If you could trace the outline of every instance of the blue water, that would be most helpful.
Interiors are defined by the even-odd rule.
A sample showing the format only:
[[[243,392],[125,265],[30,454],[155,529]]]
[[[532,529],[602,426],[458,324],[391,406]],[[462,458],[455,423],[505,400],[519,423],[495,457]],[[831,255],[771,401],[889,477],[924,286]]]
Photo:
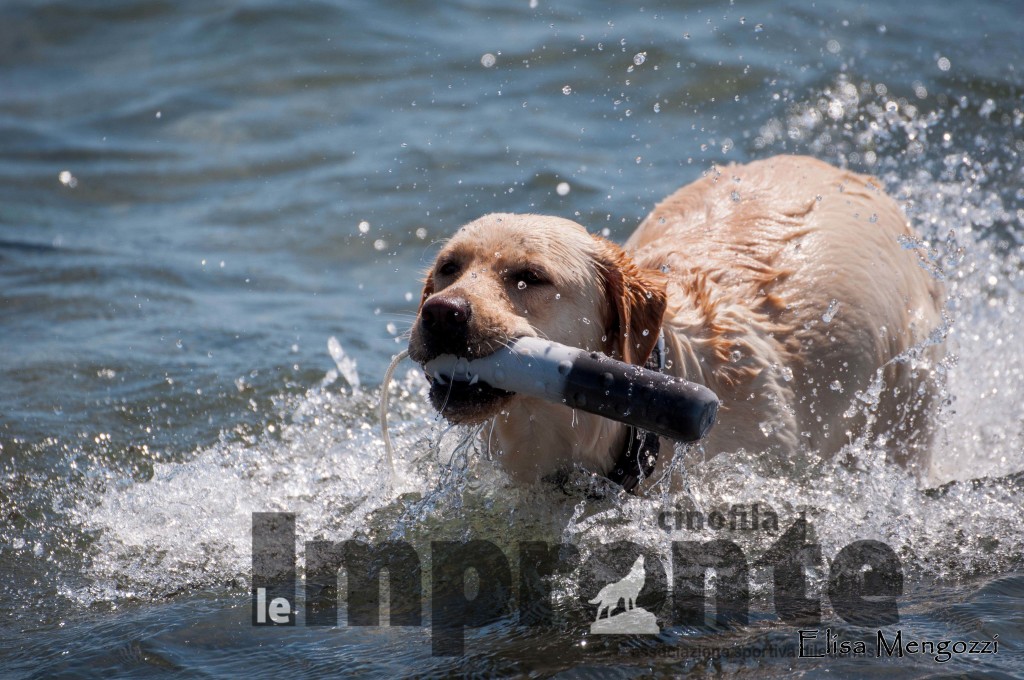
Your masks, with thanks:
[[[1024,215],[1024,20],[1013,2],[656,2],[648,4],[567,2],[204,2],[11,0],[0,6],[0,598],[0,669],[10,677],[184,674],[218,677],[249,673],[512,674],[674,675],[693,671],[745,676],[929,674],[974,671],[1005,677],[1024,676],[1024,488],[1024,356],[1021,327]],[[688,495],[609,505],[509,488],[487,460],[447,465],[455,439],[430,414],[419,378],[404,364],[392,397],[399,472],[390,488],[375,411],[382,375],[416,312],[420,274],[443,238],[462,223],[490,211],[551,212],[622,241],[657,200],[718,163],[801,152],[879,176],[924,236],[950,291],[949,386],[933,468],[920,482],[884,465],[870,441],[851,445],[858,466],[822,466],[782,480],[759,466],[756,454],[716,459],[693,471]],[[432,658],[429,629],[256,629],[249,625],[250,513],[296,511],[302,539],[401,536],[420,543],[441,537],[599,542],[626,535],[669,554],[656,514],[683,501],[705,507],[741,502],[770,502],[787,521],[810,506],[826,558],[857,538],[881,539],[900,554],[907,577],[902,604],[904,636],[1000,639],[1000,654],[950,661],[678,659],[667,652],[714,645],[749,651],[795,640],[793,630],[774,624],[770,595],[762,592],[749,626],[713,634],[668,628],[654,642],[593,642],[579,625],[529,632],[508,619],[471,635],[467,657]]]

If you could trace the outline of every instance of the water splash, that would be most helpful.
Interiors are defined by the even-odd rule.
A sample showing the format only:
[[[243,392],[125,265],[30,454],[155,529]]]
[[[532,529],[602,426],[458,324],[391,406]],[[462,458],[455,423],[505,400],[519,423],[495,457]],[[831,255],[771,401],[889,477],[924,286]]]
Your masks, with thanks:
[[[348,356],[343,349],[336,337],[332,336],[328,339],[328,350],[336,366],[336,370],[329,371],[322,382],[324,386],[331,384],[336,380],[339,374],[355,392],[359,392],[360,388],[360,381],[355,360]]]
[[[422,438],[430,438],[433,428],[427,416],[426,384],[418,373],[410,370],[394,388],[397,404],[392,413],[392,428],[399,454],[393,479],[386,461],[383,441],[373,424],[377,395],[356,391],[352,393],[315,387],[302,396],[282,398],[278,406],[284,425],[270,426],[256,439],[242,442],[230,437],[182,463],[154,463],[151,478],[136,482],[106,483],[70,503],[72,518],[95,536],[87,571],[91,582],[85,587],[67,589],[64,594],[79,602],[160,597],[187,589],[242,585],[251,567],[250,525],[252,512],[283,511],[298,513],[300,530],[307,536],[324,534],[340,540],[370,532],[367,517],[400,495],[423,490],[423,477],[407,456]],[[334,357],[346,357],[337,344]]]

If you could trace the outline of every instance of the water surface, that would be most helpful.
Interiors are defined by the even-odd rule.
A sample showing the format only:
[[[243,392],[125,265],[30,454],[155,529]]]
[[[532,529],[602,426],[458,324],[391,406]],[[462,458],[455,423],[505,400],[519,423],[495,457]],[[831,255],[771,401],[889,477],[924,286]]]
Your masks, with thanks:
[[[0,11],[0,601],[9,618],[0,637],[0,660],[10,676],[208,675],[369,672],[386,677],[421,673],[662,675],[714,671],[739,676],[983,672],[1002,678],[1024,675],[1024,518],[1024,406],[1021,341],[1024,123],[1022,23],[1014,3],[701,2],[598,5],[584,2],[203,2],[11,0]],[[422,382],[407,363],[392,396],[399,472],[390,489],[374,412],[384,367],[401,347],[418,298],[420,274],[443,238],[462,223],[492,210],[564,215],[621,242],[658,199],[718,164],[797,152],[877,175],[903,206],[932,256],[925,264],[949,286],[948,391],[932,468],[923,484],[884,464],[877,441],[851,445],[852,467],[824,463],[793,475],[765,468],[754,452],[714,459],[690,472],[687,494],[611,503],[510,488],[486,459],[446,466],[460,433],[446,434],[426,406]],[[569,611],[557,631],[529,631],[509,619],[470,634],[465,658],[432,658],[429,629],[255,629],[249,624],[250,522],[252,511],[296,511],[302,539],[401,536],[416,543],[471,534],[511,548],[519,540],[561,540],[587,546],[627,536],[667,556],[669,541],[715,538],[713,531],[667,533],[657,526],[661,510],[767,503],[788,523],[808,508],[826,559],[854,540],[875,539],[894,547],[906,571],[901,627],[909,638],[1000,639],[1000,654],[952,660],[760,659],[751,654],[794,642],[794,630],[777,624],[768,591],[756,588],[751,624],[715,633],[669,626],[655,639],[599,641]],[[739,650],[738,658],[705,659],[701,647]],[[867,634],[825,611],[825,619],[848,636]],[[753,554],[768,547],[763,535],[741,540]]]

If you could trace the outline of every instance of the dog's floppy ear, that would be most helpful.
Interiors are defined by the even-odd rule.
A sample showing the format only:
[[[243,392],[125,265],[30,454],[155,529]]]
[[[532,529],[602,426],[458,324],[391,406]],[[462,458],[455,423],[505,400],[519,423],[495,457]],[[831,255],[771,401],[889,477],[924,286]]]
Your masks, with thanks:
[[[621,360],[636,365],[644,365],[658,340],[667,303],[666,284],[660,273],[639,268],[620,247],[603,239],[598,239],[600,246],[598,264],[604,278],[606,295],[611,309],[608,321],[608,333],[613,351],[617,351]]]

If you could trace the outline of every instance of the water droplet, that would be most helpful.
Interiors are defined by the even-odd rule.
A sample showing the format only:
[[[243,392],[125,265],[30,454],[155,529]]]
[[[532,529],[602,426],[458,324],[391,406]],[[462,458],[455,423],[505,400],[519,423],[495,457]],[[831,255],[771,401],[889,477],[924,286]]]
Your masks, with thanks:
[[[873,213],[870,217],[869,220],[870,223],[877,223],[878,221],[878,215]]]
[[[942,71],[946,71],[950,70],[951,66],[950,60],[946,57],[940,57],[937,62],[938,68]]]
[[[661,109],[660,104],[661,103],[655,102],[653,106],[653,110],[655,113],[659,113]]]
[[[838,310],[839,304],[838,300],[832,299],[829,304],[828,308],[822,316],[822,321],[827,324],[831,323],[835,316]]]
[[[740,200],[740,196],[739,192],[735,190],[731,192],[730,197],[733,202],[739,202]]]
[[[516,287],[520,290],[524,290],[528,287],[525,281],[519,281]]]
[[[765,26],[761,23],[757,23],[754,28],[754,32],[757,33],[763,32]]]
[[[397,335],[398,332],[397,327],[393,322],[389,322],[386,326],[387,332],[392,335]]]
[[[480,63],[486,68],[492,68],[496,63],[496,58],[494,54],[489,53],[485,53],[481,58]]]
[[[61,184],[70,188],[75,188],[78,182],[71,172],[67,170],[59,172],[58,178]]]
[[[649,336],[649,331],[648,329],[644,329],[642,332],[642,336],[646,337]]]
[[[358,225],[358,229],[360,233],[365,234],[369,232],[370,226],[369,222],[365,221],[361,221]]]
[[[569,95],[572,93],[572,89],[570,85],[564,85],[562,89],[562,93],[565,95]]]
[[[591,323],[589,319],[586,317],[582,317],[581,320],[584,324],[588,325]]]
[[[558,300],[560,300],[561,296],[560,292],[555,294],[555,299]]]
[[[833,380],[829,386],[831,390],[842,393],[843,390],[841,382],[838,380]]]
[[[647,56],[647,52],[641,52],[634,55],[633,60],[634,65],[639,66],[645,63]]]
[[[780,373],[784,381],[788,382],[793,379],[793,374],[792,370],[788,367],[784,366],[780,368]]]
[[[559,183],[556,187],[556,193],[560,196],[564,196],[570,193],[571,187],[569,183],[564,181]]]

